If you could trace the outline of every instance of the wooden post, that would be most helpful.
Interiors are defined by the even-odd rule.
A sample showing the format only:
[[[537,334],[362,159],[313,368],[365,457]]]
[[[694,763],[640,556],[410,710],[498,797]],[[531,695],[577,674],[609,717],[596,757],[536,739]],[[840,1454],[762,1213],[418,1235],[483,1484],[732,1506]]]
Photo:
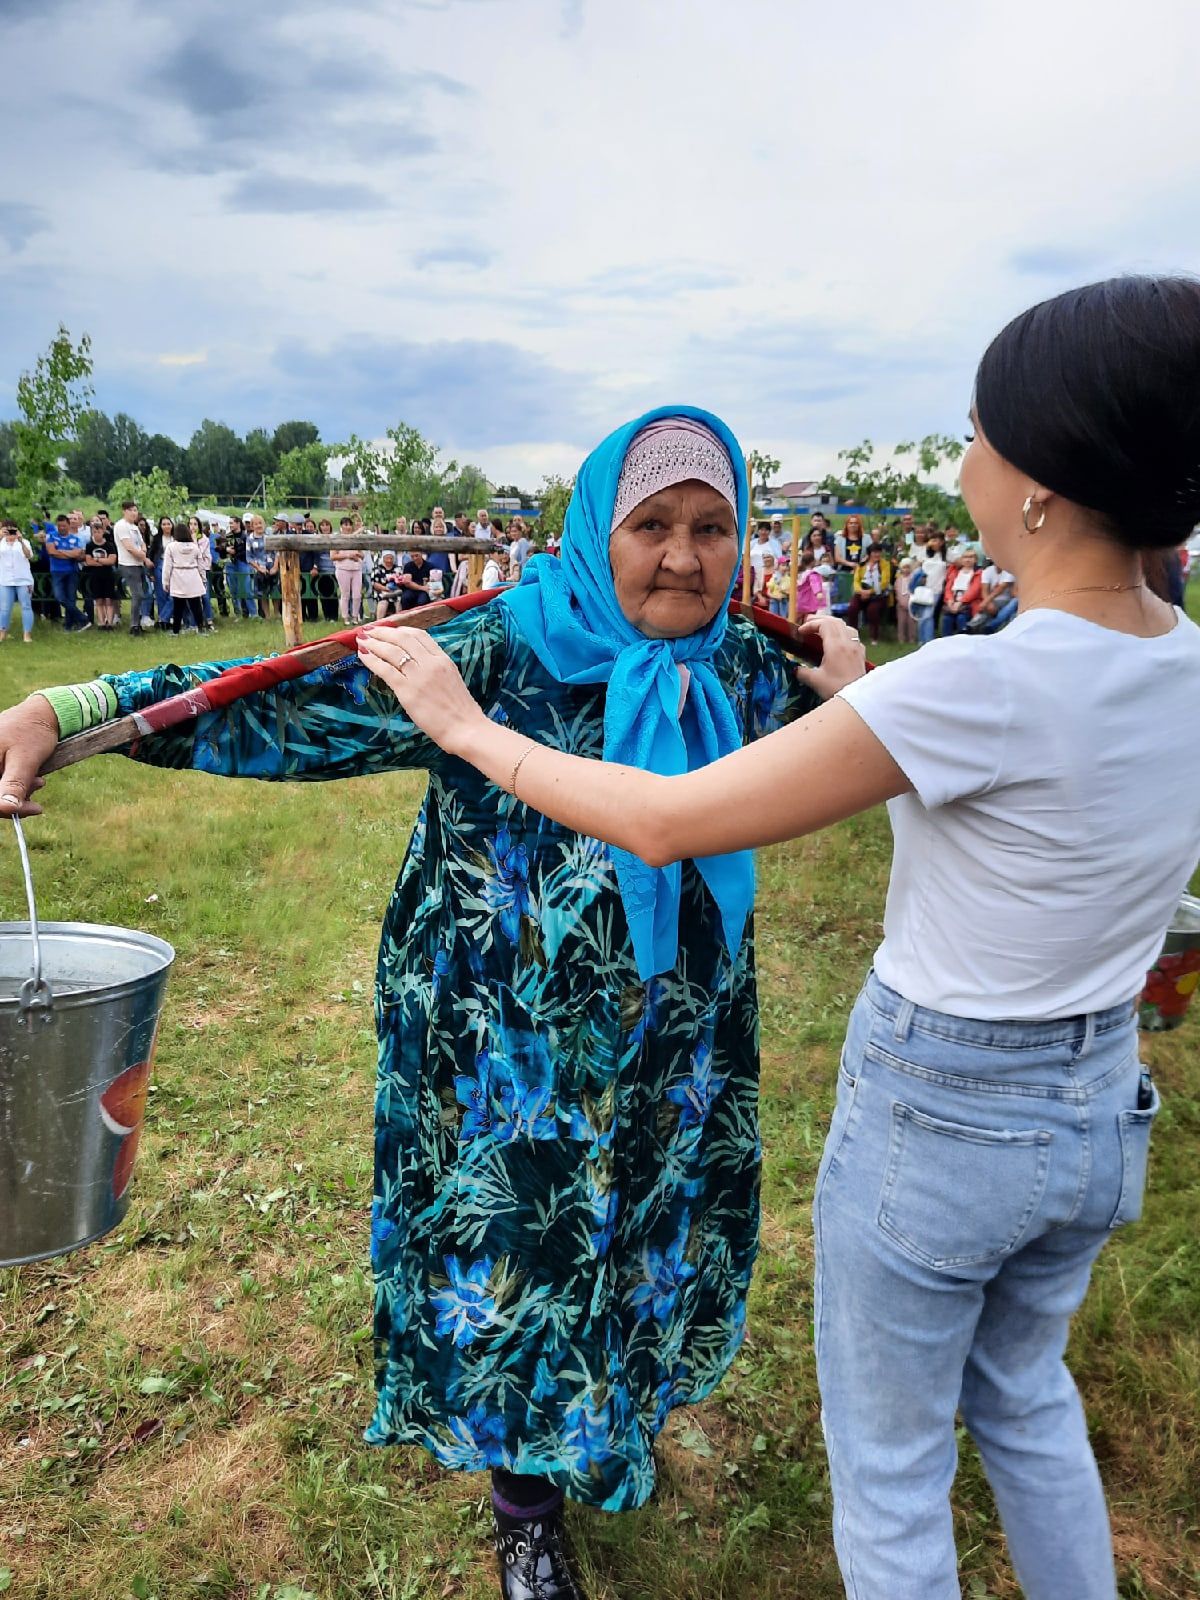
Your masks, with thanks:
[[[799,561],[799,541],[793,534],[793,540],[789,573],[788,621],[795,625],[797,618],[797,596]]]
[[[742,559],[743,566],[742,589],[742,602],[747,605],[751,604],[752,588],[752,574],[750,560],[750,554],[753,520],[753,479],[750,457],[746,458],[746,466],[748,490],[747,519],[744,537]]]
[[[483,589],[483,575],[485,563],[485,557],[480,554],[471,554],[467,556],[468,570],[468,592],[477,592]]]
[[[294,549],[285,549],[280,552],[280,571],[282,591],[282,612],[285,646],[290,649],[303,643],[300,571],[300,553]]]

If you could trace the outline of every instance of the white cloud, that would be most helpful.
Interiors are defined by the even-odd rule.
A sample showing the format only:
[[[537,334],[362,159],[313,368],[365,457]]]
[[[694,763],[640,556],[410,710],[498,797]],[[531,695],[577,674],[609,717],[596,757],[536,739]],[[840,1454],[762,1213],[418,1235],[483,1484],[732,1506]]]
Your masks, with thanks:
[[[270,12],[199,0],[184,14],[132,0],[69,3],[0,23],[9,78],[79,85],[66,114],[41,122],[3,196],[21,227],[20,267],[1,255],[0,395],[47,342],[59,319],[94,334],[98,393],[148,426],[185,434],[207,414],[270,423],[295,413],[299,393],[327,436],[380,431],[400,414],[505,481],[572,467],[606,427],[663,398],[706,402],[796,478],[826,471],[841,444],[959,427],[978,354],[998,325],[1024,305],[1073,282],[1122,270],[1200,269],[1200,142],[1195,139],[1191,69],[1200,48],[1200,11],[1183,0],[1142,0],[1134,27],[1118,0],[1009,0],[1004,6],[850,0],[833,9],[717,0],[456,0],[390,5],[307,0]],[[377,369],[347,382],[338,351],[429,348],[416,385]],[[485,346],[493,353],[470,407],[436,354]],[[328,351],[328,379],[311,357],[301,386],[280,351]],[[208,360],[187,365],[154,353],[204,349]],[[542,372],[554,403],[529,404]],[[564,415],[562,385],[578,396]]]

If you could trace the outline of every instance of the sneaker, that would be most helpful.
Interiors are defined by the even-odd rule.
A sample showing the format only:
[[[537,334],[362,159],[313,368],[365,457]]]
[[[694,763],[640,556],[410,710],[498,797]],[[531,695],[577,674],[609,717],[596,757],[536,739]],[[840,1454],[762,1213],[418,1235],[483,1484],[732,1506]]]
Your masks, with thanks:
[[[86,619],[79,628],[73,631],[80,633],[89,629],[94,625]]]

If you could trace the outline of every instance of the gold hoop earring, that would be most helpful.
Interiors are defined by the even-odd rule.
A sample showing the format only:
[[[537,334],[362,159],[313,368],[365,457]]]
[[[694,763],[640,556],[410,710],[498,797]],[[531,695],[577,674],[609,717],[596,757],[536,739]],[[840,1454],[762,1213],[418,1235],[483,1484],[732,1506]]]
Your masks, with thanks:
[[[1039,520],[1031,525],[1029,518],[1030,513],[1035,503],[1032,493],[1026,499],[1023,505],[1023,524],[1026,532],[1033,533],[1039,530],[1046,521],[1046,507],[1044,502],[1040,502],[1041,514]]]

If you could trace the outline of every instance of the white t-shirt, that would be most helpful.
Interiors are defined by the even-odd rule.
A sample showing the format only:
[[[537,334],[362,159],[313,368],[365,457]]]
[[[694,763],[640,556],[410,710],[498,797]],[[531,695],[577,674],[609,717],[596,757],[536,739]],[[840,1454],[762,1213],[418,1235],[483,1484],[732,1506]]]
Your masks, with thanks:
[[[1171,633],[1152,639],[1132,637],[1063,612],[1034,608],[991,637],[962,635],[937,641],[854,682],[839,692],[895,759],[915,790],[888,803],[895,849],[881,945],[874,956],[879,978],[915,1003],[958,1016],[986,1019],[1052,1019],[1103,1010],[1138,995],[1200,854],[1200,629],[1181,612]]]
[[[1014,575],[1004,569],[1000,569],[993,563],[984,570],[982,576],[982,583],[985,588],[991,588],[1003,585],[1012,585],[1015,581]]]
[[[761,587],[766,557],[771,556],[776,564],[782,560],[783,550],[779,540],[770,536],[765,542],[756,538],[751,541],[749,557],[756,584]]]
[[[934,592],[936,598],[940,600],[943,593],[948,564],[944,558],[938,555],[929,556],[923,555],[919,557],[920,566],[925,575],[925,582]]]
[[[118,567],[137,567],[143,564],[141,559],[127,550],[123,541],[127,541],[134,552],[139,552],[142,558],[146,553],[145,541],[138,526],[122,517],[114,524],[114,535],[117,543]]]
[[[0,537],[0,586],[22,587],[33,585],[33,578],[30,564],[31,546],[22,534],[11,540],[6,537]]]

